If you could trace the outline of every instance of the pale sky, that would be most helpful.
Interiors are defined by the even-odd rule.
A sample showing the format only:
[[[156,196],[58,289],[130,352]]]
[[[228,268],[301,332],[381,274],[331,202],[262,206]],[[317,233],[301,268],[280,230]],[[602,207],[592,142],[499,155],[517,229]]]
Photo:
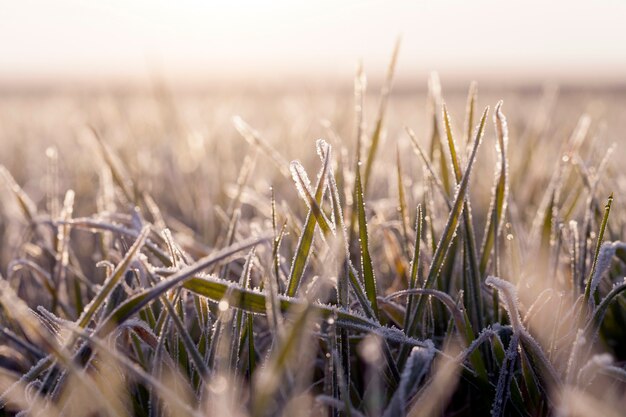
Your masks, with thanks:
[[[401,76],[423,75],[434,69],[445,75],[470,79],[484,77],[545,79],[626,82],[626,0],[579,1],[575,0],[514,1],[500,0],[363,1],[343,0],[276,1],[112,0],[56,0],[52,1],[0,0],[0,81],[75,79],[140,79],[157,73],[165,77],[204,78],[244,77],[273,78],[318,78],[351,75],[358,60],[362,58],[367,72],[375,77],[383,72],[397,36],[402,35],[402,46],[398,65]]]

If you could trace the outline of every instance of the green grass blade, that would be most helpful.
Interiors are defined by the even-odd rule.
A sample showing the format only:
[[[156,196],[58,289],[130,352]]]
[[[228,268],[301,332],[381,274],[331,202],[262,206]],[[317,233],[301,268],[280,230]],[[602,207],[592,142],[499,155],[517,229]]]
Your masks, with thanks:
[[[466,105],[465,135],[464,140],[466,145],[469,145],[472,135],[472,130],[474,127],[475,110],[476,106],[478,90],[476,81],[475,81],[470,84]]]
[[[324,235],[328,235],[332,231],[333,227],[322,210],[312,194],[303,177],[302,176],[303,169],[295,160],[291,165],[292,175],[299,191],[300,196],[307,204]]]
[[[352,264],[350,258],[349,242],[348,233],[344,220],[339,191],[332,168],[329,171],[329,182],[332,202],[335,213],[336,229],[338,229],[337,238],[340,239],[339,245],[343,245],[344,251],[344,279],[338,278],[338,289],[339,305],[346,308],[349,304],[349,293],[347,284],[349,283],[353,290],[365,314],[370,318],[375,318],[373,310],[362,286],[357,276],[358,274]],[[349,367],[347,367],[347,372],[349,372]],[[356,217],[356,212],[353,212]]]
[[[410,256],[409,252],[408,221],[408,216],[407,203],[405,191],[405,187],[403,181],[402,168],[399,148],[397,146],[396,151],[396,157],[398,194],[398,209],[399,211],[401,224],[403,241],[403,246],[406,256]]]
[[[363,137],[365,129],[365,121],[364,114],[366,89],[367,85],[366,80],[361,61],[359,63],[354,81],[354,105],[356,129],[356,134],[355,157],[354,161],[356,170],[356,165],[362,161],[362,148]],[[353,242],[355,237],[357,220],[356,199],[356,184],[353,184],[352,191],[352,205],[350,215],[350,220],[348,234],[346,241],[350,252],[353,248]]]
[[[338,327],[360,332],[371,332],[377,334],[387,341],[409,346],[425,346],[425,343],[417,339],[408,337],[400,330],[396,328],[383,326],[371,319],[352,311],[331,305],[312,303],[300,299],[279,295],[281,310],[285,312],[297,305],[308,304],[315,314],[323,319],[333,318]],[[250,313],[265,315],[266,293],[245,289],[216,277],[208,276],[203,278],[192,278],[183,284],[184,288],[195,293],[206,297],[212,301],[217,302],[223,298],[228,290],[230,293],[232,302],[229,307],[242,309]]]
[[[497,138],[496,149],[498,156],[498,162],[496,176],[496,182],[492,194],[490,206],[490,214],[487,219],[483,241],[481,248],[481,255],[479,267],[481,276],[485,274],[491,253],[498,236],[507,206],[508,182],[508,165],[507,156],[508,130],[505,116],[501,110],[502,102],[499,102],[496,106],[494,114],[494,123],[496,127]],[[496,271],[493,272],[498,275]]]
[[[468,285],[468,297],[467,304],[470,310],[470,316],[476,333],[483,328],[482,319],[483,305],[481,293],[481,286],[482,276],[479,272],[474,230],[471,213],[471,206],[468,198],[464,201],[463,214],[464,232],[465,236],[464,243],[468,260],[470,277],[466,281]],[[444,123],[450,153],[452,161],[455,178],[457,185],[460,184],[462,177],[461,168],[452,131],[447,107],[444,105],[443,109]]]
[[[448,146],[450,153],[453,170],[457,183],[460,182],[461,176],[462,178],[462,173],[460,164],[452,131],[451,124],[447,107],[444,103],[443,108],[444,129],[445,129]]]
[[[120,263],[116,267],[110,276],[105,281],[101,289],[83,311],[77,323],[79,327],[84,328],[86,327],[112,291],[119,283],[124,276],[130,264],[135,258],[143,246],[150,231],[150,226],[145,226],[137,238]]]
[[[209,375],[209,370],[192,338],[171,302],[164,296],[160,298],[167,311],[167,313],[174,324],[181,339],[187,354],[190,358],[192,362],[202,379],[206,381]]]
[[[423,214],[421,205],[417,205],[417,211],[415,233],[416,235],[414,245],[414,252],[411,264],[409,282],[409,289],[411,290],[417,288],[419,271],[421,239],[423,226]],[[411,317],[413,316],[414,296],[415,295],[411,294],[407,297],[407,302],[404,320],[404,329],[407,330],[410,324]]]
[[[237,310],[233,326],[233,338],[230,356],[231,358],[230,369],[237,369],[240,361],[239,353],[244,351],[247,342],[248,351],[247,364],[248,365],[247,372],[248,376],[252,375],[255,365],[255,353],[254,340],[253,323],[251,315],[246,313],[242,310]],[[241,287],[246,289],[250,288],[252,268],[256,251],[253,247],[248,254],[240,277],[239,284]]]
[[[253,317],[250,313],[246,317],[247,332],[248,350],[248,377],[254,374],[256,367],[256,351],[254,337]]]
[[[357,165],[356,177],[357,203],[359,230],[359,236],[361,253],[362,267],[362,271],[366,294],[369,301],[372,307],[375,317],[378,318],[379,314],[377,300],[377,296],[376,279],[374,274],[372,261],[369,249],[369,241],[365,211],[364,199],[362,185],[360,175],[360,167]]]
[[[299,287],[303,274],[307,264],[313,242],[315,227],[317,223],[312,209],[310,209],[305,221],[302,233],[292,262],[286,294],[289,296],[295,296]],[[326,183],[330,162],[330,151],[328,151],[323,166],[318,177],[315,195],[315,200],[319,205],[323,198],[326,187]]]
[[[590,302],[590,297],[594,295],[590,293],[594,274],[597,266],[598,256],[599,256],[604,237],[604,235],[607,225],[613,199],[613,193],[611,193],[607,201],[599,232],[591,270],[586,283],[584,295],[585,306]]]
[[[602,300],[596,308],[591,319],[589,321],[586,327],[587,333],[591,335],[594,341],[596,335],[600,328],[609,306],[614,299],[623,292],[626,291],[626,281],[623,282],[615,286]]]
[[[250,238],[233,245],[210,254],[191,265],[184,267],[166,279],[161,281],[154,286],[144,290],[130,297],[115,310],[108,317],[99,327],[99,329],[105,329],[110,325],[122,322],[131,317],[138,312],[155,299],[159,297],[165,292],[178,286],[185,281],[190,279],[205,269],[235,254],[267,241],[270,235],[261,235],[263,236]]]

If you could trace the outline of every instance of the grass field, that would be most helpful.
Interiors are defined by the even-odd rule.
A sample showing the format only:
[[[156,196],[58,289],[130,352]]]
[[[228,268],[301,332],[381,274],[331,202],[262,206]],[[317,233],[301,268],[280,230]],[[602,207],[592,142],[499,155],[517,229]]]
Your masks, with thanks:
[[[626,93],[620,91],[487,89],[442,90],[436,77],[415,82],[425,90],[391,89],[391,83],[368,89],[361,73],[351,90],[314,91],[295,88],[287,92],[171,93],[162,88],[151,94],[7,93],[0,97],[0,269],[0,395],[3,415],[54,416],[185,416],[189,415],[286,416],[478,416],[619,416],[626,405],[626,260],[623,157]]]

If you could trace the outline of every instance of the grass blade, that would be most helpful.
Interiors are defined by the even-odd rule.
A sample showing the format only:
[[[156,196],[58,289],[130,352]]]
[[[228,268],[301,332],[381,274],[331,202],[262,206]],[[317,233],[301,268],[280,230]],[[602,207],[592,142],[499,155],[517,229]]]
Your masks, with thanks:
[[[398,207],[402,230],[403,246],[406,257],[410,256],[409,252],[408,221],[407,201],[406,200],[405,188],[402,177],[402,168],[399,148],[396,148],[397,181],[398,189]]]
[[[435,172],[433,167],[430,161],[422,148],[419,144],[416,137],[414,132],[410,128],[406,127],[405,129],[418,156],[422,159],[423,163],[436,187],[438,189],[447,205],[450,210],[452,209],[452,204],[448,198],[448,194],[443,184]]]
[[[372,307],[375,317],[378,318],[379,314],[377,300],[376,278],[375,278],[371,256],[369,250],[369,242],[363,192],[360,174],[360,167],[357,166],[356,176],[357,204],[359,228],[359,236],[361,253],[362,267],[362,271],[366,294],[369,301]]]
[[[368,154],[365,165],[364,173],[362,181],[363,185],[362,187],[364,191],[367,191],[371,173],[376,154],[382,134],[385,116],[389,95],[391,91],[396,64],[401,42],[400,38],[397,39],[393,52],[391,60],[387,69],[387,73],[385,81],[380,93],[380,102],[378,111],[378,115],[374,131],[371,138]]]
[[[167,291],[176,287],[195,276],[203,270],[235,254],[267,241],[270,237],[267,235],[263,236],[250,238],[233,245],[210,254],[191,265],[185,267],[154,286],[130,297],[123,303],[112,313],[108,317],[98,328],[105,329],[111,324],[123,322],[142,309],[152,301],[160,296]]]
[[[597,265],[598,258],[602,246],[605,230],[607,226],[612,203],[613,201],[613,196],[612,192],[607,201],[599,232],[591,270],[586,284],[584,295],[584,299],[586,306],[590,301],[590,297],[594,294],[591,294],[591,290],[593,279]]]
[[[289,281],[286,293],[289,296],[295,296],[300,285],[303,274],[307,264],[313,242],[314,233],[317,222],[312,209],[310,209],[305,221],[302,233],[293,259],[289,276]],[[315,200],[319,206],[323,198],[326,188],[326,183],[330,162],[330,149],[326,155],[325,160],[318,177],[315,195]]]
[[[4,165],[0,165],[0,173],[4,178],[5,181],[15,196],[21,209],[24,216],[29,223],[33,223],[37,214],[37,208],[35,204],[19,185],[17,183],[6,167]]]
[[[494,116],[494,123],[496,127],[497,138],[496,149],[498,156],[498,162],[496,174],[496,182],[493,189],[490,205],[490,214],[487,218],[481,252],[480,267],[480,275],[484,276],[491,253],[498,236],[507,206],[508,184],[508,168],[507,155],[508,133],[506,118],[501,110],[502,102],[499,102],[496,106]],[[493,272],[498,276],[498,272]]]
[[[475,239],[469,199],[465,199],[463,206],[463,220],[465,237],[464,242],[468,260],[470,277],[466,281],[468,285],[468,299],[466,303],[470,309],[470,315],[474,329],[478,333],[483,327],[482,321],[483,305],[481,293],[481,286],[482,276],[479,272]],[[443,110],[444,122],[448,145],[452,161],[456,184],[460,184],[462,177],[461,169],[455,142],[453,136],[447,107],[444,105]]]
[[[423,214],[421,205],[417,205],[416,225],[415,230],[416,235],[414,245],[414,252],[411,264],[409,282],[409,290],[417,289],[420,263],[420,252],[421,240],[423,225]],[[410,321],[414,314],[413,309],[415,296],[411,294],[407,297],[407,302],[404,321],[404,328],[407,332],[410,325]]]
[[[119,283],[124,276],[129,266],[143,246],[150,231],[150,226],[145,226],[137,238],[120,263],[116,267],[110,277],[107,278],[101,289],[87,306],[86,306],[79,319],[77,325],[82,328],[86,327],[112,291]]]

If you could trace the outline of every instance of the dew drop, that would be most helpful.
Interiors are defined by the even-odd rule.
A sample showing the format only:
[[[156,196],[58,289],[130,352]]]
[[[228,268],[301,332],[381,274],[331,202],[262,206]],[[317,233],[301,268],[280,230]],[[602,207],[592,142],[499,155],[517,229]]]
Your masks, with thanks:
[[[218,307],[219,311],[224,312],[228,310],[229,306],[229,305],[228,301],[224,300],[221,300],[218,305]]]

